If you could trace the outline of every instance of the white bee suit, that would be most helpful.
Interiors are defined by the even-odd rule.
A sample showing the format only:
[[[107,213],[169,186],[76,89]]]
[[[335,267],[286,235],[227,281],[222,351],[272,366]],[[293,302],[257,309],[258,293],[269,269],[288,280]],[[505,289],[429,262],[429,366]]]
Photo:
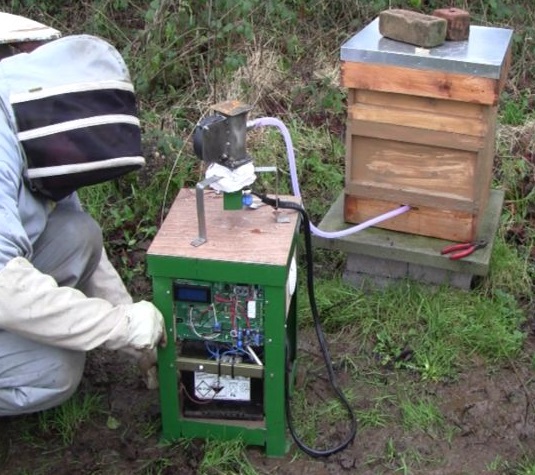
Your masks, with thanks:
[[[104,252],[100,227],[80,206],[75,193],[53,202],[30,190],[23,176],[25,168],[10,98],[14,88],[18,88],[17,93],[29,86],[65,80],[56,68],[64,61],[74,61],[72,57],[62,58],[49,44],[36,49],[47,48],[51,55],[48,62],[41,51],[39,62],[32,62],[32,53],[25,53],[0,61],[0,416],[22,414],[50,408],[62,402],[73,394],[82,376],[86,351],[101,346],[114,350],[153,350],[163,335],[163,316],[151,303],[145,301],[134,303]],[[79,75],[88,76],[82,68]]]

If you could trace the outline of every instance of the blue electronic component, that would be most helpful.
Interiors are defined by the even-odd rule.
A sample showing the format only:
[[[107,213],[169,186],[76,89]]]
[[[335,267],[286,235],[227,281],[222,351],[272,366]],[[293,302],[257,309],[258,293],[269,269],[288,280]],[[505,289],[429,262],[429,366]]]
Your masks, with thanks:
[[[209,303],[211,300],[211,289],[209,286],[175,282],[173,285],[174,298],[176,301],[180,301],[200,303]]]
[[[253,196],[250,194],[244,194],[242,197],[242,204],[245,206],[250,207],[253,203]]]
[[[182,340],[193,340],[224,343],[243,351],[249,346],[259,346],[263,344],[265,301],[265,291],[261,286],[240,283],[222,282],[210,282],[178,279],[173,282],[174,312],[176,321],[177,337]]]

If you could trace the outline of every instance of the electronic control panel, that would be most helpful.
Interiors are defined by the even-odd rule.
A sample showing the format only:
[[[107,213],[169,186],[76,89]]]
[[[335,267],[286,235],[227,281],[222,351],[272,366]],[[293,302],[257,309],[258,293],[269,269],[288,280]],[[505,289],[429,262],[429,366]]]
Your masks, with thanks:
[[[176,334],[179,340],[197,340],[211,342],[226,343],[237,349],[253,346],[258,347],[263,345],[264,313],[265,301],[263,287],[256,285],[219,282],[208,282],[185,280],[174,280],[173,285],[173,292],[176,327]]]

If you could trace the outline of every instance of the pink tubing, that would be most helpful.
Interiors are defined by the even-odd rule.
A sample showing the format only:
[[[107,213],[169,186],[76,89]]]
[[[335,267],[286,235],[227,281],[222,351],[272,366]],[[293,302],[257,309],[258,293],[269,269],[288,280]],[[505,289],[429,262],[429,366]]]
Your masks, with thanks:
[[[273,126],[278,128],[284,138],[289,166],[293,194],[297,197],[301,197],[297,175],[295,155],[290,134],[283,122],[276,118],[268,117],[256,119],[248,122],[247,125],[248,128],[255,128],[267,126]],[[310,230],[314,235],[325,238],[338,238],[350,235],[402,214],[410,210],[410,206],[406,205],[400,207],[359,224],[344,230],[330,232],[320,230],[311,223]]]

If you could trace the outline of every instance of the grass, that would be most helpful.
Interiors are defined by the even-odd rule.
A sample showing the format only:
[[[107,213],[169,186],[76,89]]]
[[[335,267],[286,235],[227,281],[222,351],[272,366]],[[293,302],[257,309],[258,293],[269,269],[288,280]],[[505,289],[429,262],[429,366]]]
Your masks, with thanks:
[[[327,391],[315,389],[315,385],[312,381],[310,386],[303,385],[295,390],[291,401],[291,413],[296,434],[305,445],[315,450],[327,450],[338,444],[340,439],[345,439],[349,432],[347,421],[348,417],[347,410],[334,395]],[[346,398],[352,406],[358,396],[352,388],[343,391]],[[367,413],[375,422],[380,421],[384,416],[377,409],[374,415]],[[322,433],[321,441],[317,436]],[[324,424],[327,419],[330,425]]]
[[[434,437],[444,428],[445,423],[442,415],[439,409],[433,402],[424,399],[412,400],[407,399],[400,402],[400,407],[403,427],[407,430],[420,430]]]
[[[422,379],[435,381],[453,377],[462,367],[466,367],[474,355],[484,358],[489,364],[518,355],[525,336],[518,330],[524,316],[513,296],[502,290],[491,296],[479,292],[468,293],[444,287],[430,293],[427,288],[408,282],[391,287],[379,293],[367,294],[357,291],[341,281],[330,279],[318,279],[316,287],[317,298],[324,328],[331,333],[339,331],[351,332],[355,339],[350,352],[355,346],[360,352],[365,351],[384,366],[416,371]],[[306,325],[309,320],[308,309],[303,307],[301,320]],[[514,259],[509,264],[514,268]]]
[[[251,464],[248,459],[243,441],[238,439],[228,442],[224,442],[213,440],[207,440],[205,447],[205,451],[204,456],[199,466],[198,471],[198,475],[232,475],[236,474],[245,475],[256,475],[257,471]]]
[[[498,456],[495,460],[490,463],[488,468],[491,472],[507,475],[535,475],[535,460],[533,456],[526,455],[519,460],[514,462],[509,462]]]
[[[146,275],[143,260],[132,263],[131,255],[143,252],[155,233],[180,187],[193,185],[202,178],[202,167],[191,151],[191,134],[197,120],[208,112],[212,103],[237,97],[254,106],[252,116],[277,116],[288,126],[294,145],[304,203],[314,222],[319,220],[344,187],[344,157],[345,91],[339,87],[339,45],[383,9],[390,7],[434,8],[444,6],[438,1],[389,1],[385,0],[325,2],[262,2],[258,0],[207,2],[204,10],[198,12],[194,2],[99,0],[87,5],[51,0],[45,2],[12,0],[8,9],[43,21],[66,32],[88,32],[108,38],[125,54],[139,95],[147,170],[118,181],[80,190],[80,197],[87,210],[101,222],[110,254],[127,284]],[[505,191],[505,206],[492,256],[491,274],[469,293],[444,287],[432,290],[407,281],[383,291],[364,293],[345,284],[340,276],[344,256],[324,250],[315,251],[316,293],[323,324],[333,348],[334,362],[357,387],[345,392],[356,409],[362,432],[385,429],[452,437],[451,429],[427,392],[435,383],[451,382],[475,363],[494,368],[521,357],[526,333],[522,328],[531,302],[535,271],[531,250],[535,244],[534,210],[535,204],[534,177],[535,129],[533,102],[535,12],[530,3],[499,0],[458,1],[449,4],[470,9],[475,23],[515,27],[512,69],[500,106],[494,186]],[[99,403],[90,398],[74,400],[39,416],[23,434],[29,443],[40,445],[38,434],[51,433],[65,444],[73,440],[79,427],[98,413]],[[265,191],[291,192],[283,139],[275,129],[267,128],[249,133],[247,146],[257,165],[277,165],[278,175],[261,175],[255,184]],[[255,474],[242,441],[221,442],[208,440],[199,469],[200,475]],[[316,427],[326,419],[335,424],[344,421],[344,411],[329,395],[312,405],[304,391],[297,391],[292,402],[300,435],[312,445],[316,440]],[[378,463],[384,473],[409,473],[428,462],[420,451],[400,446],[395,436],[387,437],[380,457],[368,463]],[[535,463],[529,457],[516,461],[494,460],[492,469],[506,475],[535,474]],[[146,463],[145,474],[168,473],[172,460],[166,458]],[[306,303],[299,308],[301,331],[309,331],[312,320]],[[150,438],[158,428],[147,424],[142,435]],[[299,302],[308,302],[303,284],[299,287]],[[301,366],[307,367],[307,356],[299,355]]]
[[[77,432],[83,424],[88,422],[98,415],[102,413],[103,408],[99,396],[95,394],[82,393],[78,393],[60,406],[43,412],[39,412],[36,417],[29,416],[22,420],[20,435],[21,439],[34,446],[42,446],[46,444],[51,436],[58,439],[63,446],[69,446],[73,441]]]
[[[531,100],[532,95],[531,90],[527,89],[518,94],[513,95],[509,93],[505,93],[502,95],[500,109],[500,124],[507,126],[521,126],[532,119],[533,119],[533,110]]]
[[[434,461],[428,460],[417,448],[410,448],[400,447],[393,437],[389,437],[385,442],[382,455],[380,457],[372,458],[367,461],[367,465],[373,467],[374,473],[381,474],[398,474],[409,475],[413,473],[425,464],[429,464]]]
[[[371,399],[371,407],[366,410],[357,410],[356,413],[358,422],[361,429],[381,427],[385,427],[393,420],[386,407],[393,404],[394,398],[388,395],[376,397]]]
[[[66,445],[71,444],[77,431],[83,423],[88,421],[100,413],[101,409],[100,398],[92,394],[84,394],[72,398],[60,406],[49,411],[39,413],[38,419],[40,431],[47,434],[54,433],[60,436],[62,442]]]
[[[139,468],[136,472],[142,475],[163,475],[176,468],[173,460],[176,455],[190,450],[193,443],[191,439],[187,439],[185,438],[173,444],[161,444],[165,446],[165,451],[156,457],[152,456],[147,458],[142,457],[143,460]]]

